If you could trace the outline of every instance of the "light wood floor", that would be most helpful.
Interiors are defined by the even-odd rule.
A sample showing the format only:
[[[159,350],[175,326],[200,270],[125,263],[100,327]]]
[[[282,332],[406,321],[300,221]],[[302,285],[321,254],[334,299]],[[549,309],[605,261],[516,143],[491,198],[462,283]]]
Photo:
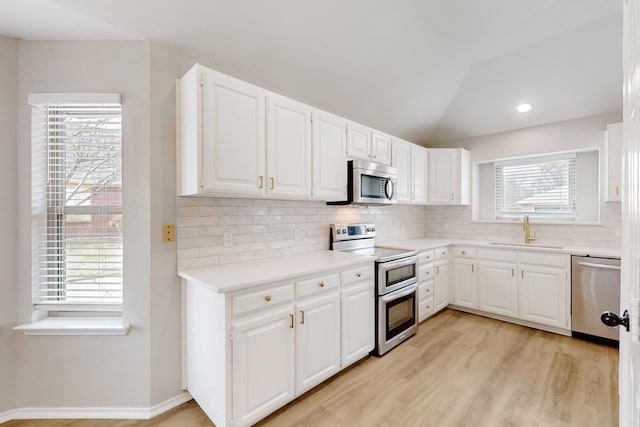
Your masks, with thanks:
[[[262,421],[258,426],[475,426],[561,426],[618,426],[617,374],[618,356],[617,349],[451,310],[446,310],[422,324],[417,335],[381,358],[370,357],[324,383]],[[48,427],[213,426],[193,401],[149,421],[79,420],[11,421],[1,427]]]

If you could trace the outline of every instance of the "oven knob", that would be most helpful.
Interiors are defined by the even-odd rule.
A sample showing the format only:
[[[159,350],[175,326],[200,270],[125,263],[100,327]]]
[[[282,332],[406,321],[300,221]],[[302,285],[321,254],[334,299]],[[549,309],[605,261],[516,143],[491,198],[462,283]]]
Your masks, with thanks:
[[[343,228],[342,231],[343,234],[347,234],[347,229],[345,228]]]
[[[341,234],[341,229],[337,229],[337,234]]]
[[[374,226],[373,228],[372,226],[371,231],[375,232],[376,230]]]

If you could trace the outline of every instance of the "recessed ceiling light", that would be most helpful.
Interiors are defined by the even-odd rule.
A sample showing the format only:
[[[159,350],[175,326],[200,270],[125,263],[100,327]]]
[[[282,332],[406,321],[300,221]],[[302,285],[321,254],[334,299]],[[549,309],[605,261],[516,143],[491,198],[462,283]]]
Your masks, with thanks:
[[[532,106],[531,105],[527,103],[524,103],[517,106],[517,111],[521,113],[525,113],[531,110]]]

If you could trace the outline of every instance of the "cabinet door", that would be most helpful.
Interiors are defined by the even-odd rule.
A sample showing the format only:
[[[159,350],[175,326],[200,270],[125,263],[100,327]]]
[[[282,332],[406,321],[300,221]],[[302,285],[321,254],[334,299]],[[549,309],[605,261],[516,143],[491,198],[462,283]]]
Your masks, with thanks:
[[[340,293],[336,291],[327,296],[317,297],[296,305],[297,328],[296,335],[296,395],[301,394],[328,378],[340,370]]]
[[[432,204],[453,204],[455,197],[455,187],[457,170],[456,163],[456,149],[433,149],[428,151],[428,170],[429,174],[428,201]]]
[[[427,204],[427,150],[419,146],[411,145],[411,202],[419,204]]]
[[[337,200],[346,199],[347,189],[346,138],[346,121],[339,117],[314,109],[313,118],[313,137],[312,141],[313,149],[313,198],[321,200]]]
[[[442,310],[449,304],[450,298],[450,281],[448,263],[447,261],[440,261],[435,264],[434,285],[434,303],[436,312]]]
[[[515,264],[504,263],[488,261],[478,261],[478,309],[489,312],[507,316],[517,317],[517,289],[516,268]]]
[[[605,201],[610,202],[621,202],[622,162],[622,123],[608,124],[605,132],[604,155],[604,162],[606,170],[604,175],[605,177]]]
[[[347,157],[354,159],[359,159],[371,161],[370,155],[371,151],[371,129],[365,127],[353,122],[349,122],[347,126]]]
[[[518,280],[518,317],[522,319],[551,326],[563,328],[568,328],[567,297],[567,272],[563,269],[529,265],[521,265]]]
[[[237,425],[250,425],[282,406],[294,398],[295,386],[294,342],[295,336],[293,320],[293,305],[285,309],[254,316],[233,326],[233,387],[233,417]]]
[[[269,96],[267,114],[267,195],[273,197],[307,199],[311,197],[311,107],[286,98]]]
[[[411,181],[412,171],[411,167],[412,163],[411,146],[409,143],[399,140],[394,139],[392,146],[392,166],[396,167],[397,171],[397,185],[396,189],[398,202],[409,202],[411,199],[411,194],[412,188]]]
[[[359,360],[367,355],[373,350],[375,343],[375,300],[373,282],[362,285],[356,285],[342,292],[342,366],[343,368]]]
[[[453,285],[453,304],[458,305],[463,307],[476,308],[477,304],[476,274],[475,261],[467,259],[462,259],[458,258],[454,260]]]
[[[211,70],[207,70],[203,75],[204,80],[203,99],[203,174],[200,185],[203,192],[234,196],[263,196],[265,192],[265,185],[263,181],[265,174],[265,90]]]
[[[371,155],[371,161],[377,163],[387,165],[391,165],[392,138],[388,135],[374,131],[372,132]]]

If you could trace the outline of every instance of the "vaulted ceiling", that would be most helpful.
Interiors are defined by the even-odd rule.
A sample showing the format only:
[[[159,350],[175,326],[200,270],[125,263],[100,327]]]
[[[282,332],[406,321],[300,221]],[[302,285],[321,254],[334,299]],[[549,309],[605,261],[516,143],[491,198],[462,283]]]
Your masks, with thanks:
[[[3,0],[0,4],[0,35],[35,40],[149,39],[167,42],[204,55],[221,71],[417,143],[441,142],[622,110],[622,0],[327,0],[315,2],[300,0],[134,0]],[[534,105],[531,112],[519,115],[514,108],[523,101]]]

